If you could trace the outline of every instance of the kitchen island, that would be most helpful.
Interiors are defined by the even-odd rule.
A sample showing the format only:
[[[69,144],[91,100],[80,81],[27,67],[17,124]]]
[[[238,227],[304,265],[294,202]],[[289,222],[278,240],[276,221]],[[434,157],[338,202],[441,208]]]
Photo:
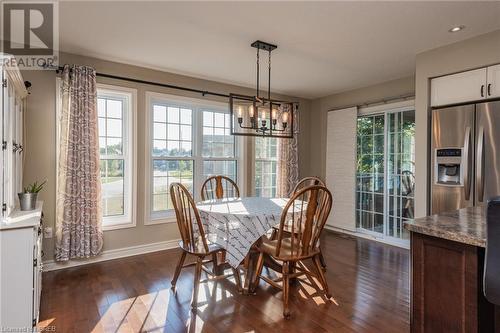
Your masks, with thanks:
[[[405,224],[405,228],[411,232],[411,333],[422,332],[430,333],[437,332],[500,332],[498,328],[499,324],[495,317],[495,307],[484,298],[483,291],[483,276],[486,240],[486,214],[483,207],[470,207],[451,212],[419,218]]]

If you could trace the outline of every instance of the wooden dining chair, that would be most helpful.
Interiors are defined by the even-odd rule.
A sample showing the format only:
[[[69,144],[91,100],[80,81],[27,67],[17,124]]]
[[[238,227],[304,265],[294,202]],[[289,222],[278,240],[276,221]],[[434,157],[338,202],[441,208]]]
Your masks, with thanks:
[[[208,200],[220,199],[225,198],[235,197],[239,197],[240,195],[239,189],[236,183],[230,178],[225,176],[220,175],[216,175],[208,178],[203,184],[201,190],[201,197],[203,201]]]
[[[326,187],[319,185],[313,185],[298,191],[289,201],[282,213],[277,238],[273,240],[264,237],[257,247],[259,254],[257,261],[255,279],[252,284],[253,288],[257,286],[260,278],[273,286],[283,290],[283,314],[285,318],[290,318],[289,301],[289,286],[290,278],[295,278],[304,275],[317,278],[328,298],[332,297],[320,262],[319,239],[332,206],[332,197],[330,192]],[[282,277],[274,280],[262,275],[262,271],[265,255],[269,255],[275,260],[282,261]],[[316,272],[311,271],[302,263],[309,258],[313,262]],[[291,233],[285,230],[286,225],[291,220]]]
[[[200,279],[202,270],[205,270],[207,274],[215,274],[217,271],[217,253],[221,252],[225,253],[224,249],[218,245],[210,241],[211,236],[206,234],[199,215],[197,208],[191,195],[184,185],[177,183],[172,183],[170,187],[170,193],[176,216],[178,226],[181,237],[179,245],[182,250],[181,256],[175,270],[174,276],[171,282],[172,289],[174,290],[182,268],[195,265],[194,284],[191,306],[193,310],[197,308],[197,301]],[[241,293],[241,284],[239,272],[235,269],[233,271],[238,289]],[[196,262],[192,264],[183,265],[188,254],[196,257]],[[205,268],[204,264],[212,262],[215,267],[212,272]],[[211,258],[205,261],[206,256]]]
[[[298,182],[294,188],[292,196],[300,190],[309,186],[317,185],[326,186],[324,182],[318,177],[314,176],[310,176],[302,179]],[[320,247],[320,262],[323,269],[324,270],[326,270],[326,262],[324,258]],[[279,227],[280,226],[274,226],[271,238],[275,239],[277,235]],[[291,229],[288,223],[285,227],[285,232],[290,232]]]
[[[308,177],[302,178],[296,185],[294,188],[293,193],[294,194],[298,192],[299,190],[309,186],[316,185],[326,186],[324,182],[318,177],[314,176],[310,176]]]

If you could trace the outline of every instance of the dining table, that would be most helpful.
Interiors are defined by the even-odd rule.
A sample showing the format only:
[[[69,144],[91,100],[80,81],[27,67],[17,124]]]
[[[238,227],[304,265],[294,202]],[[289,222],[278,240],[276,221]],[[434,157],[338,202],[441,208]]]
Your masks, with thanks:
[[[257,242],[260,238],[268,233],[272,228],[280,223],[282,213],[289,200],[288,198],[240,197],[242,198],[228,198],[208,200],[197,203],[197,207],[205,233],[210,235],[210,240],[226,250],[226,259],[229,265],[238,269],[243,262],[246,269],[243,290],[247,292],[252,289],[250,283],[254,277],[254,257],[251,252],[253,244]],[[267,258],[266,263],[274,269],[279,269],[280,265]]]

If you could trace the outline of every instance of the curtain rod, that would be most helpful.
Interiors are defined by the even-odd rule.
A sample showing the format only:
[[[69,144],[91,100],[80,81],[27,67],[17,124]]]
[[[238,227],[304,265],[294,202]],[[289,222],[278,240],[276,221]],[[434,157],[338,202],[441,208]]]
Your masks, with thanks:
[[[371,106],[378,105],[387,104],[391,102],[402,101],[410,99],[415,97],[415,94],[411,93],[412,94],[407,94],[395,96],[378,100],[367,102],[360,104],[354,104],[342,107],[337,107],[330,109],[326,110],[328,111],[326,112],[339,110],[354,107],[358,107],[358,108]]]
[[[197,93],[202,94],[202,96],[208,95],[228,98],[231,96],[225,94],[202,90],[174,85],[161,83],[152,81],[149,81],[132,78],[102,73],[96,72],[96,76],[112,79],[127,81],[142,84],[152,85],[167,88],[185,91]],[[61,66],[54,68],[56,73],[60,73],[65,68]]]

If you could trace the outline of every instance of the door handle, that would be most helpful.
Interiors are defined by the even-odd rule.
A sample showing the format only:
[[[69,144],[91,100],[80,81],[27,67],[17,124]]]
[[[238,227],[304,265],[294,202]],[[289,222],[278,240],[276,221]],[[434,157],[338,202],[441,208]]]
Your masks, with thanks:
[[[476,175],[476,181],[478,188],[478,201],[483,203],[484,195],[484,128],[480,126],[479,131],[477,149],[477,154],[476,170],[477,168]]]
[[[471,167],[471,157],[470,153],[471,147],[471,128],[467,127],[465,132],[464,147],[464,159],[465,163],[464,178],[464,184],[465,200],[470,200],[470,191],[471,179],[470,175]]]
[[[483,96],[484,98],[484,87],[486,86],[482,85],[481,86],[480,93],[482,98]]]
[[[491,88],[492,84],[490,82],[487,86],[487,92],[488,96],[491,96]]]

